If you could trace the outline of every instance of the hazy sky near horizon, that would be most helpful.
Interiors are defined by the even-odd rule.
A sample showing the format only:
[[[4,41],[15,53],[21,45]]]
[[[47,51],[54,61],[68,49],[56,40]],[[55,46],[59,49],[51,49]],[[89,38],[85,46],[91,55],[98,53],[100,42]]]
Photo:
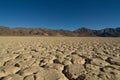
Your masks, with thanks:
[[[17,27],[38,27],[54,29],[62,29],[73,30],[81,27],[85,27],[93,29],[100,29],[110,27],[120,27],[120,0],[0,0],[0,26]]]

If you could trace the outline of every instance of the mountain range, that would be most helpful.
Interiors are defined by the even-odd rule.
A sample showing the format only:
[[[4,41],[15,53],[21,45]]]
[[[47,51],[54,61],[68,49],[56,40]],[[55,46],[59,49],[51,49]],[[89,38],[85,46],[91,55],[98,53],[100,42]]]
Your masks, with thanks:
[[[60,30],[53,30],[45,28],[22,28],[20,27],[16,28],[12,28],[1,26],[0,27],[0,36],[70,36],[75,37],[73,36],[78,37],[85,37],[83,36],[88,37],[120,37],[120,27],[114,28],[107,28],[99,30],[94,30],[83,27],[73,31],[58,29]]]

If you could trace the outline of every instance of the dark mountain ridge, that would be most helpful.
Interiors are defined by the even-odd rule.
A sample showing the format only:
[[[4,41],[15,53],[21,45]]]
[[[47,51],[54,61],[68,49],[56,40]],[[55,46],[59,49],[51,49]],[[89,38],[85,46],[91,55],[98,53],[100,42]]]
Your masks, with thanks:
[[[17,28],[12,28],[1,26],[0,27],[0,35],[3,36],[76,36],[81,37],[81,36],[85,37],[83,36],[87,37],[85,36],[90,37],[98,37],[96,36],[101,37],[120,37],[120,27],[116,28],[107,28],[99,30],[94,30],[86,28],[83,27],[73,31],[65,30],[59,29],[61,30],[53,30],[45,28],[19,28],[21,27]]]

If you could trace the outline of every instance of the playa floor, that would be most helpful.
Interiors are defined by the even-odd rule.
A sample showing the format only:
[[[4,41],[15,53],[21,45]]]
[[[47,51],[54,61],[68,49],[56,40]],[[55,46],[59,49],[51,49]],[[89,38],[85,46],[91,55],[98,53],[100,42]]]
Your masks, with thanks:
[[[92,37],[16,37],[11,37],[7,36],[5,37],[0,37],[0,80],[120,80],[120,38],[112,38]]]

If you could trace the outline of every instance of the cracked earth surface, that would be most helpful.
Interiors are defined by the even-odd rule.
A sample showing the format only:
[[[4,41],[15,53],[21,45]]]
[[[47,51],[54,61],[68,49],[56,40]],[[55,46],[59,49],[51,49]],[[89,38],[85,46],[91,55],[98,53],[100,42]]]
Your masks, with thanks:
[[[93,38],[87,37],[0,37],[0,80],[120,80],[120,38],[109,38],[91,37]]]

